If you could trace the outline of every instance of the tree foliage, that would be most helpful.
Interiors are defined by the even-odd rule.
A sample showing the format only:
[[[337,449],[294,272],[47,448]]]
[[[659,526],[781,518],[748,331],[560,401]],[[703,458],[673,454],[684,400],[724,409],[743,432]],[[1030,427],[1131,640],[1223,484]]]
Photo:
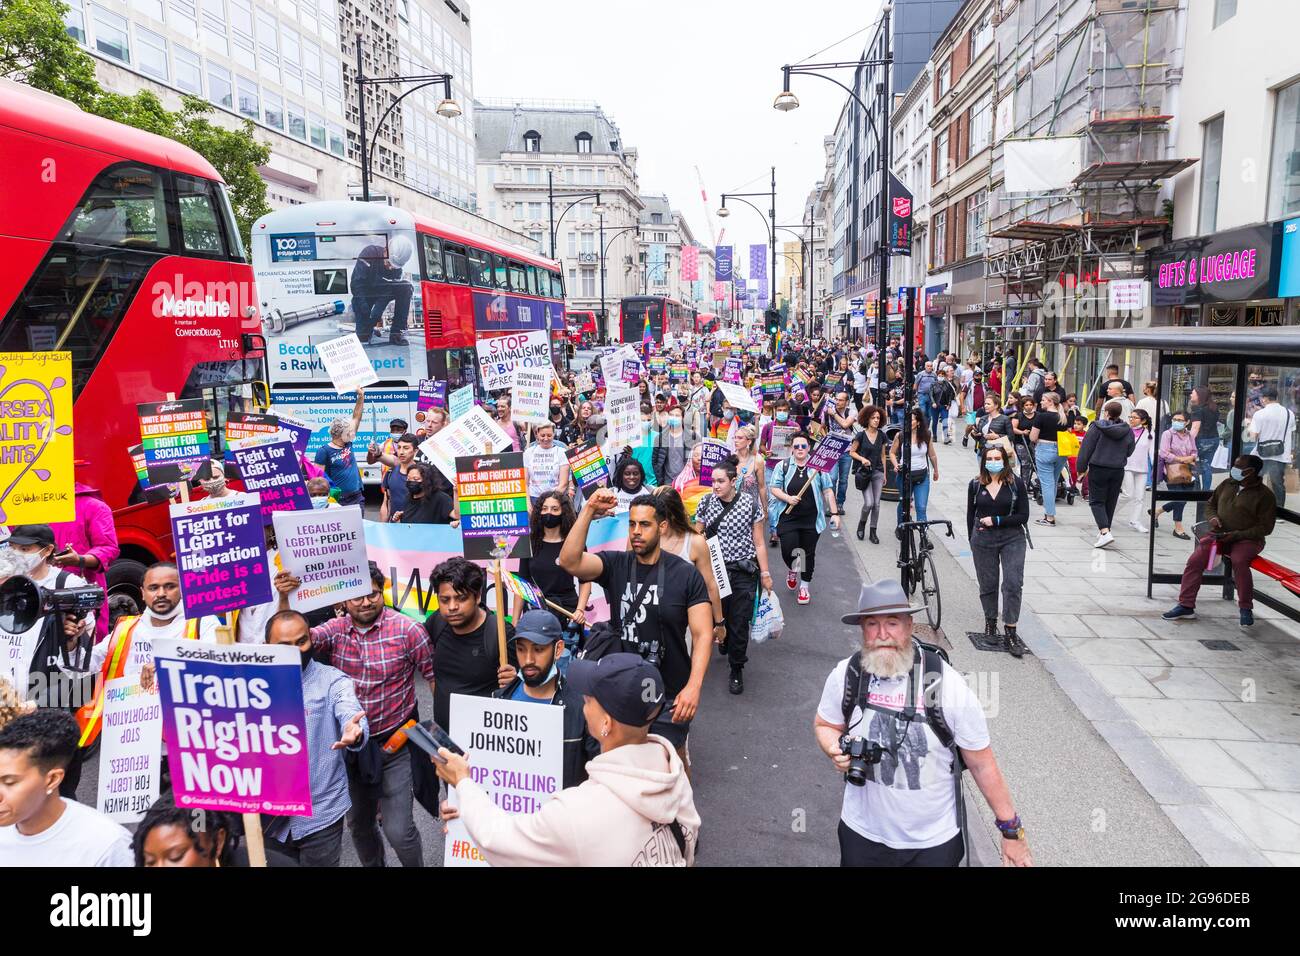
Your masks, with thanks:
[[[212,121],[215,107],[201,99],[185,95],[180,111],[168,110],[153,92],[143,89],[129,96],[103,89],[96,80],[93,60],[66,31],[64,17],[69,8],[59,0],[0,0],[0,76],[69,99],[85,111],[181,142],[206,158],[225,179],[230,202],[247,250],[253,221],[271,210],[266,201],[266,186],[257,169],[269,160],[269,146],[255,138],[254,124],[245,119],[238,129],[230,130]]]

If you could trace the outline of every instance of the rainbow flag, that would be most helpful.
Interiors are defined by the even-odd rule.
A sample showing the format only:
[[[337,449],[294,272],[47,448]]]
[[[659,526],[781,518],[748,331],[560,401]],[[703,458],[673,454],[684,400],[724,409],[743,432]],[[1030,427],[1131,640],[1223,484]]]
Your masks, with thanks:
[[[647,309],[643,331],[642,346],[643,344],[643,353],[647,366],[649,359],[649,352],[650,346],[653,340],[649,310]]]
[[[363,527],[369,560],[376,563],[387,579],[384,591],[386,605],[419,622],[437,608],[436,596],[430,584],[433,569],[448,558],[463,556],[462,539],[458,528],[448,525],[378,523],[364,520]],[[594,553],[627,550],[627,514],[595,520],[592,524],[587,538],[587,550]],[[599,585],[593,585],[592,593],[593,613],[587,616],[589,621],[608,620],[609,603]],[[518,560],[503,561],[503,571],[518,571]],[[478,561],[488,572],[488,590],[492,588],[491,561]],[[492,608],[494,598],[488,594],[488,606]]]

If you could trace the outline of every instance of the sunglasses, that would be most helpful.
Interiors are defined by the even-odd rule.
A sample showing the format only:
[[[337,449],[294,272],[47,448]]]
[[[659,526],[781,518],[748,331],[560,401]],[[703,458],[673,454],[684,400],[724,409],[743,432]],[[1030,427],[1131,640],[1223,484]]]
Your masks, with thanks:
[[[803,443],[799,443],[791,445],[792,449],[797,450],[806,450],[810,448],[809,444]]]

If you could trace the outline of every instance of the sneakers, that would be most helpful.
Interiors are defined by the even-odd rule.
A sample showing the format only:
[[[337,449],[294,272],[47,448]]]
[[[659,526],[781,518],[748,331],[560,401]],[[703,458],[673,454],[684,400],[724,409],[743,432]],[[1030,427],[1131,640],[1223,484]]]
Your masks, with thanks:
[[[1111,532],[1107,531],[1106,533],[1100,534],[1093,546],[1095,548],[1102,548],[1113,543],[1116,540]]]
[[[1164,620],[1193,619],[1197,616],[1194,609],[1178,604],[1162,615]],[[1250,613],[1248,610],[1242,613]]]
[[[1249,608],[1239,608],[1239,626],[1244,629],[1253,627],[1255,622],[1253,615],[1253,610]]]
[[[769,546],[774,547],[779,547],[780,544],[778,536],[774,533],[771,533],[769,540]]]
[[[1129,526],[1131,529],[1144,534],[1148,533],[1149,529],[1136,521],[1130,521]]]
[[[1008,651],[1012,656],[1018,659],[1023,657],[1027,649],[1025,645],[1018,636],[1015,627],[1011,626],[1005,626],[1005,644]]]
[[[787,580],[787,585],[788,589],[793,590],[798,586],[798,577],[796,572],[792,570],[788,573]]]
[[[799,587],[798,591],[797,602],[800,605],[806,605],[810,603],[810,593],[806,583],[802,583]]]
[[[744,688],[742,672],[737,669],[732,669],[730,674],[729,687],[729,692],[734,695],[738,695],[743,693]]]

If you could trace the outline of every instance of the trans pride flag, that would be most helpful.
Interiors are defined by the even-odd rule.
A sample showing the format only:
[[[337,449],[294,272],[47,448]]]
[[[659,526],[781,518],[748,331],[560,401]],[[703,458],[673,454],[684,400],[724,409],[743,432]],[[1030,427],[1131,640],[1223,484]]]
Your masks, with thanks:
[[[463,555],[462,540],[458,528],[448,525],[383,523],[364,521],[363,526],[369,560],[376,563],[388,580],[385,590],[385,603],[399,612],[420,622],[438,606],[430,584],[433,569],[446,559]],[[628,515],[622,514],[592,521],[587,540],[587,550],[594,553],[627,550]],[[589,622],[609,620],[609,603],[600,586],[593,583],[591,602],[595,609],[588,616]],[[490,561],[479,561],[488,573],[486,603],[489,608],[494,607],[493,582]],[[503,561],[503,571],[518,571],[518,560]]]

